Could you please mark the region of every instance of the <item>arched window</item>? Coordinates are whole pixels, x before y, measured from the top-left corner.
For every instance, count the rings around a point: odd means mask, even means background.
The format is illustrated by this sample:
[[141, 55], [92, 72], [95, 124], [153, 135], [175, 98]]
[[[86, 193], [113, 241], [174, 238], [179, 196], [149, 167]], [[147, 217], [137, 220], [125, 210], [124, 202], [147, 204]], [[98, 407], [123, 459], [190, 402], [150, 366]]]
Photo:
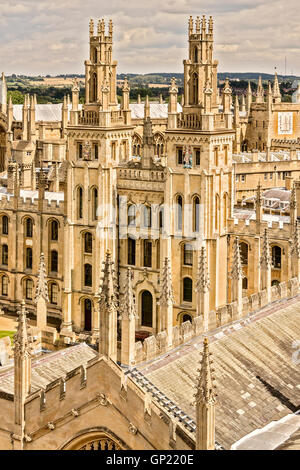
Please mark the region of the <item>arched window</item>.
[[193, 201], [193, 231], [195, 232], [199, 232], [200, 222], [200, 201], [198, 197], [195, 197]]
[[98, 190], [97, 188], [93, 188], [92, 193], [92, 214], [93, 220], [97, 220], [98, 201]]
[[6, 296], [8, 295], [8, 277], [6, 276], [2, 276], [1, 281], [1, 295]]
[[240, 245], [240, 254], [242, 265], [248, 265], [248, 250], [249, 248], [247, 243], [241, 242]]
[[84, 330], [87, 331], [91, 331], [92, 327], [92, 303], [90, 299], [85, 299], [83, 303], [84, 322]]
[[152, 327], [153, 319], [152, 321], [153, 309], [153, 305], [152, 294], [148, 291], [144, 291], [142, 292], [141, 301], [141, 324], [144, 326], [148, 327]]
[[158, 238], [156, 245], [156, 266], [158, 270], [160, 267], [160, 241]]
[[280, 269], [281, 267], [281, 248], [278, 246], [273, 246], [272, 249], [272, 267]]
[[83, 216], [83, 190], [80, 186], [77, 190], [77, 211], [78, 217], [80, 220]]
[[271, 281], [271, 286], [278, 286], [280, 284], [278, 280], [276, 279], [275, 279]]
[[182, 323], [187, 322], [185, 321], [190, 321], [192, 324], [192, 317], [188, 314], [184, 314], [182, 317]]
[[183, 213], [182, 207], [183, 205], [182, 198], [183, 197], [179, 196], [177, 198], [177, 228], [178, 230], [182, 230], [182, 211]]
[[8, 265], [8, 246], [7, 244], [3, 244], [2, 247], [2, 265]]
[[245, 276], [242, 281], [242, 288], [243, 290], [247, 290], [248, 288], [248, 280]]
[[56, 250], [52, 250], [50, 256], [51, 259], [50, 260], [51, 272], [58, 272], [58, 252]]
[[183, 279], [183, 301], [190, 302], [192, 302], [192, 279], [191, 279], [187, 277]]
[[26, 269], [32, 269], [33, 258], [32, 257], [32, 248], [28, 248], [30, 247], [26, 248]]
[[132, 146], [133, 157], [134, 156], [140, 156], [141, 140], [141, 138], [136, 134], [134, 134], [132, 141], [133, 148]]
[[33, 222], [31, 218], [26, 218], [25, 223], [25, 231], [26, 237], [31, 238], [33, 235]]
[[93, 95], [92, 97], [92, 101], [95, 102], [97, 101], [97, 75], [95, 72], [92, 77], [92, 91]]
[[217, 194], [215, 197], [215, 230], [218, 230], [219, 228], [219, 212], [220, 210], [219, 197]]
[[133, 204], [132, 204], [128, 206], [128, 226], [136, 226], [136, 206]]
[[92, 253], [93, 248], [93, 244], [92, 235], [90, 232], [86, 232], [84, 235], [84, 249], [85, 253]]
[[146, 229], [147, 228], [151, 227], [152, 223], [152, 211], [150, 206], [143, 205], [143, 225]]
[[198, 74], [194, 73], [192, 77], [193, 93], [193, 102], [190, 104], [197, 104], [198, 102]]
[[53, 241], [57, 241], [58, 239], [58, 222], [56, 220], [52, 220], [54, 221], [51, 221], [51, 240]]
[[145, 238], [143, 245], [144, 245], [144, 267], [152, 267], [152, 243], [150, 240], [146, 240]]
[[2, 234], [4, 235], [8, 235], [8, 217], [4, 215], [2, 218]]
[[159, 229], [164, 229], [164, 208], [165, 207], [161, 206], [159, 208]]
[[183, 264], [185, 265], [192, 266], [193, 264], [193, 248], [192, 244], [188, 243], [185, 243], [183, 246]]
[[24, 283], [24, 297], [28, 300], [32, 300], [33, 298], [33, 281], [30, 279], [26, 279]]
[[128, 264], [131, 265], [135, 265], [136, 259], [136, 240], [132, 238], [129, 237], [128, 240]]
[[58, 285], [55, 283], [51, 283], [49, 289], [49, 299], [51, 304], [57, 305], [58, 301]]
[[91, 287], [92, 287], [92, 265], [87, 263], [84, 266], [84, 286]]

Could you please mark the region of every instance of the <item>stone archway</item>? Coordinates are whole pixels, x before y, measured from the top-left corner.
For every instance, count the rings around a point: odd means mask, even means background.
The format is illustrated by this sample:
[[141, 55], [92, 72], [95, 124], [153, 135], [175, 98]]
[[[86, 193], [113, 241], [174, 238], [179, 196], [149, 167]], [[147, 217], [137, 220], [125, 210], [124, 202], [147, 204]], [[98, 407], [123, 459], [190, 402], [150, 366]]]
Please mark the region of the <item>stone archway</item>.
[[59, 449], [64, 450], [88, 450], [101, 451], [114, 450], [112, 451], [121, 450], [126, 450], [128, 449], [127, 445], [112, 432], [105, 428], [93, 428], [95, 429], [85, 430], [79, 433], [74, 436], [65, 444]]

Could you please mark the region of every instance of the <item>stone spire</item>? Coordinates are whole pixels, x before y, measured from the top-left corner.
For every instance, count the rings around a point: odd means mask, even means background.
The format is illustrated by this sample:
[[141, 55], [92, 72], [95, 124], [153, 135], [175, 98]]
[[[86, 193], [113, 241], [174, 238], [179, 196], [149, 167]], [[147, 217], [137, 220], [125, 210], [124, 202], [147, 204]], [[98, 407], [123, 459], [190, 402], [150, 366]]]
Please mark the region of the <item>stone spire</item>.
[[271, 265], [271, 259], [269, 242], [268, 235], [268, 231], [269, 230], [265, 229], [263, 238], [263, 242], [261, 254], [260, 263], [261, 269], [269, 269], [269, 268]]
[[99, 327], [100, 335], [99, 352], [104, 355], [109, 357], [116, 362], [117, 358], [117, 313], [118, 303], [116, 293], [116, 286], [114, 268], [113, 269], [114, 263], [111, 258], [111, 253], [108, 249], [106, 253], [106, 258], [103, 263], [104, 265], [102, 281], [102, 285], [100, 290], [99, 307], [99, 311], [100, 323]]
[[37, 313], [36, 311], [37, 319], [37, 327], [42, 331], [47, 325], [47, 302], [49, 302], [48, 291], [46, 277], [46, 271], [44, 258], [44, 254], [41, 252], [37, 285], [36, 290], [35, 300], [37, 307]]
[[251, 84], [249, 80], [248, 82], [248, 86], [246, 98], [246, 104], [247, 112], [249, 115], [250, 111], [252, 102], [252, 93]]
[[242, 314], [242, 281], [244, 277], [242, 265], [241, 260], [239, 239], [237, 236], [234, 241], [233, 248], [233, 254], [232, 267], [230, 275], [231, 281], [231, 292], [232, 302], [237, 302], [237, 314], [239, 318]]
[[161, 278], [162, 278], [161, 286], [162, 284], [159, 302], [160, 306], [161, 326], [162, 330], [165, 330], [167, 334], [167, 346], [170, 347], [172, 346], [173, 334], [173, 310], [174, 298], [172, 282], [172, 276], [170, 262], [170, 258], [166, 257], [163, 265]]
[[275, 72], [275, 76], [274, 80], [273, 91], [274, 102], [276, 103], [280, 103], [281, 101], [281, 96], [280, 89], [279, 85], [277, 72]]
[[121, 333], [122, 337], [121, 342], [121, 363], [124, 365], [130, 366], [134, 363], [135, 357], [135, 321], [137, 316], [136, 312], [134, 296], [132, 282], [132, 278], [133, 274], [130, 266], [127, 271], [126, 279], [124, 289], [124, 293], [122, 301], [122, 305], [120, 307]]
[[259, 76], [257, 89], [256, 96], [256, 103], [263, 103], [264, 101], [264, 91], [262, 83], [262, 78], [263, 77]]
[[206, 253], [206, 248], [202, 245], [200, 252], [199, 260], [198, 265], [196, 286], [197, 298], [197, 315], [202, 316], [203, 320], [203, 332], [208, 331], [209, 327], [209, 297], [210, 283], [207, 264]]
[[273, 95], [272, 88], [270, 80], [268, 83], [267, 98], [267, 107], [268, 107], [270, 111], [271, 109], [271, 108], [273, 101]]
[[241, 112], [246, 112], [246, 107], [245, 96], [243, 93], [242, 97], [241, 110]]
[[213, 362], [211, 357], [212, 355], [209, 350], [209, 341], [207, 337], [204, 340], [202, 356], [200, 363], [200, 367], [198, 370], [199, 374], [197, 378], [196, 385], [195, 403], [196, 407], [196, 450], [215, 450], [215, 407], [217, 399], [215, 380], [214, 375]]
[[25, 401], [31, 390], [31, 347], [28, 336], [25, 303], [23, 299], [21, 306], [21, 310], [18, 315], [18, 321], [17, 332], [14, 338], [14, 392], [15, 414], [15, 423], [20, 426], [20, 432], [18, 432], [21, 438], [19, 444], [22, 449], [23, 442], [25, 423], [24, 409]]
[[178, 92], [178, 88], [176, 84], [176, 79], [172, 76], [171, 83], [169, 90], [169, 94], [168, 113], [168, 128], [171, 129], [175, 129], [177, 126], [177, 108]]
[[146, 96], [144, 108], [144, 121], [148, 119], [149, 117], [150, 119], [150, 108], [149, 97], [147, 94]]

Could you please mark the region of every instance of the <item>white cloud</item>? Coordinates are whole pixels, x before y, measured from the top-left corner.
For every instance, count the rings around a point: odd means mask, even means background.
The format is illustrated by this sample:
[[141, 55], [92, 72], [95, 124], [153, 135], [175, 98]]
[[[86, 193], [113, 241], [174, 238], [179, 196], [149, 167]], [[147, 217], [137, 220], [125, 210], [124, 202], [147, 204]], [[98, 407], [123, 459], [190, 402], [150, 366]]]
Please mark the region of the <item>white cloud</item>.
[[300, 75], [300, 48], [299, 43], [300, 29], [298, 0], [211, 0], [205, 4], [205, 11], [200, 0], [131, 0], [127, 3], [123, 0], [84, 0], [62, 0], [18, 0], [14, 2], [6, 0], [0, 0], [0, 67], [7, 73], [45, 74], [52, 73], [84, 73], [83, 61], [88, 57], [88, 23], [91, 15], [95, 18], [112, 18], [114, 22], [114, 56], [119, 61], [118, 72], [145, 72], [156, 71], [179, 72], [183, 71], [182, 60], [187, 57], [187, 23], [189, 15], [213, 14], [215, 27], [215, 58], [219, 60], [219, 71], [250, 71], [273, 72], [275, 64], [283, 72], [285, 56], [287, 56], [288, 70]]

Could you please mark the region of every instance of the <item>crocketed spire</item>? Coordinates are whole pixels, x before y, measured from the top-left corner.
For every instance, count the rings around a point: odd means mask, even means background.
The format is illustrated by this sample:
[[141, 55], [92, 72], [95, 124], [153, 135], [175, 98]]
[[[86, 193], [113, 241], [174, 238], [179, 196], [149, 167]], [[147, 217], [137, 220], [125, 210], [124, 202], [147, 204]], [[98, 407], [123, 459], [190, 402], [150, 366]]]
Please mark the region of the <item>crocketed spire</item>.
[[213, 374], [214, 370], [212, 366], [213, 365], [212, 354], [209, 350], [209, 341], [207, 337], [205, 337], [203, 347], [202, 358], [200, 362], [200, 367], [197, 371], [199, 374], [196, 381], [196, 392], [194, 396], [196, 405], [206, 404], [215, 404], [217, 395], [216, 390], [215, 379]]
[[202, 246], [200, 252], [199, 260], [198, 265], [197, 276], [196, 287], [196, 291], [200, 293], [205, 293], [209, 291], [210, 287], [210, 283], [207, 265], [206, 252], [206, 250], [204, 246]]
[[269, 244], [268, 233], [267, 229], [265, 229], [263, 240], [262, 250], [261, 254], [260, 263], [261, 269], [263, 269], [268, 270], [271, 265], [271, 261], [270, 248]]
[[30, 344], [28, 336], [27, 327], [26, 309], [24, 300], [22, 300], [21, 305], [21, 310], [19, 311], [17, 323], [17, 331], [14, 337], [14, 352], [15, 356], [23, 356], [30, 355]]
[[47, 286], [46, 275], [45, 261], [43, 252], [42, 254], [41, 252], [40, 259], [38, 278], [36, 289], [35, 301], [37, 302], [37, 301], [41, 296], [47, 302], [49, 302], [48, 290]]
[[173, 289], [172, 284], [172, 279], [170, 263], [170, 259], [166, 257], [164, 261], [164, 263], [162, 273], [162, 285], [160, 297], [160, 306], [172, 304], [174, 303]]
[[299, 227], [297, 221], [295, 224], [293, 236], [291, 251], [291, 255], [297, 258], [300, 258], [300, 250], [299, 231]]
[[273, 89], [273, 95], [275, 103], [280, 103], [281, 101], [281, 96], [280, 89], [279, 85], [277, 72], [275, 72], [275, 75]]
[[100, 290], [100, 297], [99, 302], [100, 308], [116, 309], [117, 307], [116, 285], [114, 271], [113, 267], [114, 263], [111, 258], [111, 251], [107, 249], [105, 262], [103, 262], [104, 266], [102, 279], [102, 284]]
[[297, 204], [296, 191], [295, 184], [293, 184], [293, 185], [290, 198], [290, 209], [293, 210], [297, 208]]
[[256, 201], [255, 199], [256, 208], [260, 206], [262, 206], [263, 201], [262, 194], [262, 189], [260, 181], [259, 181], [257, 186], [256, 193]]
[[132, 271], [130, 267], [128, 267], [126, 275], [126, 279], [124, 289], [124, 295], [122, 300], [122, 304], [120, 306], [120, 313], [121, 319], [127, 318], [129, 319], [133, 319], [137, 316], [136, 313], [135, 303], [132, 282]]
[[256, 98], [256, 102], [259, 103], [263, 103], [264, 101], [264, 91], [262, 83], [262, 78], [263, 77], [259, 76], [257, 89]]
[[243, 272], [241, 260], [239, 239], [237, 236], [234, 241], [233, 250], [233, 259], [231, 273], [231, 279], [235, 279], [237, 280], [244, 277]]

